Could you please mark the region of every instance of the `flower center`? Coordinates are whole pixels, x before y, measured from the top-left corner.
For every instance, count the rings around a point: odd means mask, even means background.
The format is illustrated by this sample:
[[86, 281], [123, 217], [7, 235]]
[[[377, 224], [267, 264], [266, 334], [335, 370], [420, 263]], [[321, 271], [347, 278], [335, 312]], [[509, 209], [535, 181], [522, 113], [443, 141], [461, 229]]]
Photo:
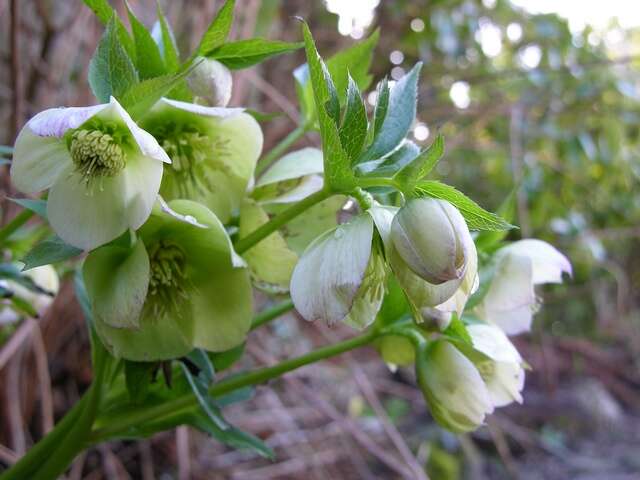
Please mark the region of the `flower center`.
[[94, 179], [114, 176], [120, 172], [125, 166], [126, 162], [126, 157], [122, 148], [110, 134], [97, 130], [76, 130], [72, 135], [69, 148], [71, 156], [77, 170], [80, 174], [87, 185]]
[[186, 263], [186, 257], [182, 249], [174, 244], [163, 241], [159, 241], [149, 248], [150, 273], [149, 288], [149, 300], [155, 315], [162, 315], [171, 310], [177, 311], [181, 300], [187, 298], [187, 279], [185, 271]]
[[171, 197], [183, 197], [188, 198], [195, 194], [204, 194], [214, 188], [214, 180], [211, 173], [216, 170], [226, 171], [228, 168], [225, 163], [219, 160], [226, 152], [226, 142], [217, 139], [202, 133], [195, 127], [191, 127], [168, 125], [153, 133], [172, 161], [170, 167], [166, 173], [170, 172], [173, 179]]

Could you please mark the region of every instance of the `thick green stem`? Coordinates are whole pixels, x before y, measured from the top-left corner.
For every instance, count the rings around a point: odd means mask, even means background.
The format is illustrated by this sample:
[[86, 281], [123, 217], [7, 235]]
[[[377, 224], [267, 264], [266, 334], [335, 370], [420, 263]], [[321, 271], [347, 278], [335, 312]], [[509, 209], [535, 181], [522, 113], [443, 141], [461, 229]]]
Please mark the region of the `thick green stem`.
[[67, 436], [69, 432], [76, 423], [82, 412], [87, 401], [86, 393], [82, 398], [55, 426], [50, 432], [31, 448], [28, 451], [18, 462], [0, 476], [0, 480], [21, 480], [27, 478], [34, 478], [34, 473], [44, 462], [50, 458], [52, 452], [66, 441]]
[[[373, 329], [361, 335], [332, 345], [318, 349], [296, 358], [284, 361], [273, 366], [264, 368], [227, 378], [214, 385], [209, 389], [209, 393], [214, 396], [221, 396], [235, 390], [252, 385], [260, 384], [303, 366], [349, 351], [369, 343], [378, 336], [377, 331]], [[132, 426], [140, 425], [151, 420], [156, 421], [183, 409], [196, 406], [197, 400], [194, 395], [187, 394], [171, 401], [166, 402], [153, 407], [146, 407], [123, 414], [116, 419], [110, 419], [108, 425], [93, 432], [91, 439], [92, 443], [96, 443], [127, 434]]]
[[0, 244], [2, 243], [11, 235], [18, 229], [26, 223], [29, 219], [33, 217], [34, 213], [33, 211], [25, 209], [17, 215], [3, 227], [0, 230]]
[[261, 158], [256, 166], [255, 172], [257, 177], [258, 176], [265, 171], [268, 166], [270, 166], [274, 161], [285, 153], [287, 149], [300, 139], [308, 130], [306, 124], [302, 124], [292, 131], [272, 149], [265, 155]]
[[102, 389], [108, 377], [110, 361], [109, 354], [99, 345], [96, 359], [94, 379], [88, 392], [85, 406], [74, 424], [63, 440], [50, 455], [41, 468], [36, 471], [33, 478], [46, 480], [59, 478], [68, 467], [73, 460], [85, 447], [97, 413], [102, 394]]
[[357, 185], [362, 188], [383, 187], [391, 187], [401, 191], [401, 186], [393, 178], [381, 177], [361, 177], [357, 179]]
[[293, 309], [294, 307], [292, 300], [288, 299], [271, 307], [264, 310], [254, 317], [253, 322], [252, 320], [251, 331], [265, 324], [287, 312]]
[[323, 189], [305, 198], [274, 217], [269, 221], [247, 236], [238, 240], [234, 247], [238, 254], [242, 254], [254, 246], [262, 240], [294, 218], [316, 204], [331, 196], [333, 192]]

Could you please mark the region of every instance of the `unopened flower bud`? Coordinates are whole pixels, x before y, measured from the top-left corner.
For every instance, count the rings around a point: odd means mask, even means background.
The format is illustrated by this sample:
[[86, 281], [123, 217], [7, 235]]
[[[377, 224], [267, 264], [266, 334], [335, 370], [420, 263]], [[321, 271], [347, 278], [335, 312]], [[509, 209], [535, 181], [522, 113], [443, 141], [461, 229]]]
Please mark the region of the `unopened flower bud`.
[[448, 202], [432, 198], [411, 199], [399, 210], [392, 223], [391, 230], [391, 239], [396, 250], [402, 259], [414, 273], [430, 283], [437, 285], [452, 280], [460, 279], [465, 273], [469, 255], [470, 235], [464, 219], [458, 210]]
[[468, 432], [474, 430], [483, 424], [486, 415], [493, 412], [493, 406], [490, 395], [480, 374], [472, 362], [453, 345], [443, 340], [439, 340], [430, 344], [426, 347], [417, 349], [416, 366], [416, 373], [417, 379], [433, 417], [440, 425], [449, 430], [458, 433]]
[[230, 70], [223, 64], [215, 60], [200, 57], [195, 60], [195, 63], [201, 62], [195, 68], [193, 72], [188, 76], [187, 81], [190, 88], [195, 95], [202, 98], [208, 102], [210, 106], [220, 107], [224, 107], [228, 104], [231, 97], [232, 89], [232, 76]]

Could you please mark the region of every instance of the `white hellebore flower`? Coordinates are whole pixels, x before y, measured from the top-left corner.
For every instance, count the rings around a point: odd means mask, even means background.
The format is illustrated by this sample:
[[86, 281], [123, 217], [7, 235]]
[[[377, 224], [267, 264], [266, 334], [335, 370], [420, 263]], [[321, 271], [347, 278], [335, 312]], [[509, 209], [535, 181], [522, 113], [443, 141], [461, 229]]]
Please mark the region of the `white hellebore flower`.
[[483, 379], [487, 388], [494, 407], [502, 407], [514, 402], [522, 403], [521, 392], [523, 388], [525, 376], [522, 359], [519, 353], [501, 329], [493, 325], [479, 324], [467, 325], [467, 331], [471, 338], [475, 355], [471, 354], [471, 358]]
[[187, 82], [192, 92], [213, 107], [226, 107], [230, 100], [232, 92], [232, 75], [229, 69], [221, 63], [215, 60], [202, 57], [198, 57], [193, 61], [197, 65], [194, 70], [187, 78]]
[[256, 120], [240, 108], [228, 108], [210, 107], [163, 98], [142, 118], [141, 125], [155, 137], [171, 159], [173, 163], [165, 169], [160, 192], [164, 200], [187, 199], [201, 203], [213, 211], [222, 222], [226, 223], [239, 208], [253, 174], [256, 162], [262, 150], [263, 134]]
[[364, 213], [341, 225], [324, 233], [309, 245], [302, 255], [293, 272], [290, 287], [291, 298], [298, 312], [308, 321], [322, 319], [330, 325], [342, 321], [356, 328], [364, 328], [373, 322], [381, 306], [384, 295], [384, 284], [386, 269], [379, 241], [374, 235], [374, 223], [369, 213]]
[[486, 416], [494, 411], [490, 393], [478, 370], [470, 360], [453, 345], [444, 340], [438, 340], [431, 343], [425, 348], [417, 350], [416, 367], [416, 376], [420, 387], [434, 419], [445, 428], [457, 433], [467, 432], [474, 430], [483, 424]]
[[525, 239], [511, 244], [497, 251], [494, 258], [495, 264], [494, 275], [486, 295], [474, 310], [475, 315], [482, 320], [499, 326], [508, 336], [530, 331], [533, 316], [538, 305], [534, 289], [535, 285], [547, 283], [562, 283], [562, 273], [572, 274], [572, 268], [568, 259], [550, 244], [536, 239]]
[[138, 229], [149, 216], [160, 187], [164, 162], [170, 163], [169, 157], [150, 134], [138, 127], [113, 96], [110, 103], [87, 107], [53, 108], [39, 113], [29, 121], [21, 131], [16, 141], [13, 161], [11, 167], [11, 178], [17, 189], [29, 194], [48, 189], [47, 215], [53, 229], [64, 241], [79, 248], [90, 250], [115, 239], [129, 228]]
[[[416, 318], [420, 320], [424, 317], [436, 318], [441, 328], [446, 328], [453, 312], [461, 315], [468, 298], [478, 287], [476, 248], [462, 215], [450, 203], [439, 200], [426, 198], [410, 200], [405, 206], [405, 210], [394, 207], [375, 205], [369, 211], [383, 240], [388, 261], [399, 283], [406, 294]], [[437, 284], [426, 280], [425, 276], [436, 279]], [[442, 281], [448, 276], [453, 276], [450, 280]], [[420, 272], [427, 275], [420, 275], [415, 272]]]
[[[43, 292], [35, 292], [11, 280], [2, 281], [2, 286], [12, 291], [14, 295], [19, 297], [29, 303], [39, 315], [46, 311], [46, 310], [53, 301], [59, 289], [59, 278], [54, 268], [50, 265], [44, 265], [27, 270], [23, 274], [30, 278]], [[21, 315], [9, 308], [0, 309], [0, 325], [14, 322], [20, 319]]]

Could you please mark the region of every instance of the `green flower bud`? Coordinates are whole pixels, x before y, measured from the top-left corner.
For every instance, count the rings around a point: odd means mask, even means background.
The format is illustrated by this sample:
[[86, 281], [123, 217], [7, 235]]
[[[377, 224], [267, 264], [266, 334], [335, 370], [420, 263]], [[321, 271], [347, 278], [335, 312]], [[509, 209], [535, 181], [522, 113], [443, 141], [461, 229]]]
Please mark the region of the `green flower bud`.
[[469, 256], [470, 235], [464, 219], [457, 209], [445, 201], [432, 198], [411, 199], [399, 210], [392, 223], [391, 234], [393, 245], [401, 258], [414, 273], [425, 280], [436, 285], [452, 280], [460, 279], [465, 273]]
[[471, 361], [451, 344], [443, 340], [439, 340], [429, 344], [423, 348], [417, 349], [416, 356], [416, 378], [434, 419], [443, 427], [456, 433], [468, 432], [474, 430], [483, 424], [486, 415], [493, 412], [493, 406], [490, 395], [478, 370]]
[[187, 77], [187, 82], [194, 95], [203, 99], [211, 106], [218, 107], [224, 107], [228, 104], [231, 97], [232, 89], [232, 76], [230, 70], [223, 64], [215, 60], [202, 57], [197, 57], [194, 62], [198, 64], [192, 73]]

